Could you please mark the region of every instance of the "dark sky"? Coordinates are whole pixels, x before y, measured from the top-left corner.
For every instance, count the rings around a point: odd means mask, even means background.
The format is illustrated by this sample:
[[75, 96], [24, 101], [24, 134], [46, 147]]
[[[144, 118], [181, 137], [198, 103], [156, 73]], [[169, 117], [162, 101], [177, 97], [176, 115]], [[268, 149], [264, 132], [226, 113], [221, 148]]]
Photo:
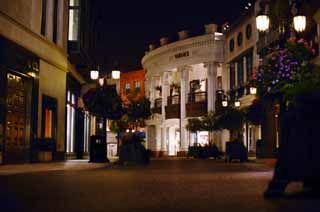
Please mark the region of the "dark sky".
[[127, 71], [133, 69], [141, 68], [141, 60], [149, 43], [154, 42], [159, 42], [160, 37], [167, 36], [173, 40], [177, 39], [177, 31], [186, 29], [191, 31], [191, 34], [198, 34], [203, 32], [204, 28], [204, 24], [211, 23], [221, 24], [227, 21], [233, 21], [244, 9], [245, 4], [253, 0], [211, 0], [207, 1], [201, 0], [170, 0], [172, 1], [164, 0], [160, 1], [152, 0], [147, 1], [143, 0], [112, 1], [108, 0], [96, 0], [95, 14], [100, 22], [101, 33], [102, 39], [100, 47], [104, 50], [104, 61], [111, 69], [116, 60], [120, 65], [121, 71]]

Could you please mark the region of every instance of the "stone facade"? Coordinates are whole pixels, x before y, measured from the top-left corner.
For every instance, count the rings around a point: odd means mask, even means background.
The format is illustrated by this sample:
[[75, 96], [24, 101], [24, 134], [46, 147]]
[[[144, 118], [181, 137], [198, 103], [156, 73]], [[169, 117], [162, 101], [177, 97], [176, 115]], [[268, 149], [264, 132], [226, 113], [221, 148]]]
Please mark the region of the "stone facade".
[[[204, 113], [215, 110], [216, 91], [219, 89], [217, 81], [222, 72], [222, 68], [224, 51], [224, 35], [216, 32], [216, 25], [212, 24], [206, 27], [207, 34], [189, 38], [186, 31], [179, 32], [179, 41], [172, 43], [168, 43], [168, 40], [161, 39], [162, 47], [156, 48], [151, 44], [150, 51], [143, 57], [142, 62], [143, 67], [146, 71], [146, 94], [150, 99], [152, 108], [154, 112], [150, 120], [147, 121], [147, 145], [152, 151], [154, 156], [185, 156], [189, 146], [197, 142], [194, 138], [195, 135], [186, 130], [186, 125], [190, 117], [199, 117], [199, 108], [204, 108]], [[203, 139], [208, 143], [208, 138]]]
[[[61, 0], [56, 1], [50, 0], [47, 1], [46, 7], [42, 6], [43, 1], [39, 0], [4, 0], [0, 2], [0, 36], [9, 43], [22, 49], [22, 52], [29, 52], [35, 59], [22, 64], [5, 64], [9, 61], [2, 61], [1, 71], [10, 74], [15, 73], [28, 81], [32, 82], [33, 95], [30, 104], [34, 106], [36, 115], [31, 117], [31, 126], [25, 125], [25, 132], [31, 136], [30, 144], [26, 150], [21, 151], [35, 152], [34, 148], [37, 144], [38, 138], [43, 138], [47, 133], [43, 131], [49, 130], [48, 139], [52, 133], [52, 138], [55, 142], [54, 153], [54, 159], [63, 159], [65, 150], [65, 138], [66, 78], [69, 71], [76, 78], [82, 80], [74, 68], [69, 64], [67, 53], [68, 13], [68, 8], [67, 1]], [[46, 120], [43, 96], [47, 96], [56, 101], [51, 119], [53, 120], [50, 130], [45, 126]], [[1, 144], [3, 147], [4, 162], [8, 163], [15, 162], [6, 160], [6, 150], [11, 144], [5, 139]], [[38, 160], [37, 157], [30, 156], [18, 162], [24, 162]], [[6, 119], [4, 119], [2, 128], [5, 128]], [[5, 130], [3, 135], [8, 136], [9, 132]], [[30, 138], [22, 138], [21, 143]], [[12, 69], [12, 67], [21, 67], [17, 68]], [[46, 17], [42, 17], [44, 13]], [[6, 96], [6, 92], [2, 95]], [[13, 52], [6, 52], [9, 54]], [[8, 118], [8, 115], [4, 117]]]

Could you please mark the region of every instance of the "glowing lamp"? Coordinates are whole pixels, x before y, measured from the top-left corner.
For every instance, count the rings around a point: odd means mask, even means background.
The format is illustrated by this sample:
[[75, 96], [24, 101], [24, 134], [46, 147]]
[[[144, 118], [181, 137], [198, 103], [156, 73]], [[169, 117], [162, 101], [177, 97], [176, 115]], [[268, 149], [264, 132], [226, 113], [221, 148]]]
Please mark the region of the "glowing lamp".
[[268, 16], [263, 14], [261, 14], [257, 16], [256, 19], [256, 23], [257, 29], [261, 32], [263, 32], [269, 29], [269, 25], [270, 21]]
[[257, 88], [255, 87], [250, 87], [250, 94], [254, 94], [254, 96], [257, 92]]
[[99, 85], [102, 86], [104, 85], [104, 78], [99, 78]]
[[241, 104], [239, 100], [236, 100], [234, 104], [235, 107], [240, 107]]
[[228, 101], [227, 100], [223, 100], [222, 102], [222, 106], [225, 107], [229, 106], [228, 105]]
[[95, 70], [91, 70], [90, 72], [90, 76], [92, 80], [97, 80], [99, 77], [99, 71]]
[[305, 30], [306, 28], [306, 16], [302, 15], [296, 15], [298, 16], [294, 16], [293, 21], [294, 25], [294, 29], [298, 32], [301, 32]]
[[115, 79], [119, 79], [120, 77], [120, 71], [118, 70], [112, 70], [112, 78]]

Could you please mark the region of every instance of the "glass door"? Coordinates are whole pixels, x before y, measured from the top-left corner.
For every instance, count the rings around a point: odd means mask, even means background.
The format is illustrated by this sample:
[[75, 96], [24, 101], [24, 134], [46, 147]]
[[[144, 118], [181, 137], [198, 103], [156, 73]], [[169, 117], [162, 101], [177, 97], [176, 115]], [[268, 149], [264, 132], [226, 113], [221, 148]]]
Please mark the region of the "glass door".
[[6, 163], [26, 162], [28, 159], [28, 153], [30, 141], [30, 130], [31, 108], [31, 83], [29, 79], [12, 73], [7, 73], [7, 91], [6, 106], [5, 139], [5, 150], [4, 159]]

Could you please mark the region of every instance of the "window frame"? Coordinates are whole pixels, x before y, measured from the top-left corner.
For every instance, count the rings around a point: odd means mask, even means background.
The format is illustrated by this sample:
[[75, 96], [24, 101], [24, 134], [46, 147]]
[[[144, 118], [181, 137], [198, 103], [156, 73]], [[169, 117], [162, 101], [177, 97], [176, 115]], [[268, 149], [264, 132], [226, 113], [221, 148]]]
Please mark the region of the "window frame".
[[[76, 42], [80, 40], [80, 34], [81, 28], [80, 30], [81, 25], [80, 23], [81, 11], [80, 6], [81, 8], [81, 1], [79, 0], [79, 1], [78, 5], [70, 5], [70, 0], [68, 3], [68, 41], [71, 42]], [[70, 12], [71, 10], [76, 11], [78, 11], [78, 24], [77, 35], [77, 39], [70, 39]]]

